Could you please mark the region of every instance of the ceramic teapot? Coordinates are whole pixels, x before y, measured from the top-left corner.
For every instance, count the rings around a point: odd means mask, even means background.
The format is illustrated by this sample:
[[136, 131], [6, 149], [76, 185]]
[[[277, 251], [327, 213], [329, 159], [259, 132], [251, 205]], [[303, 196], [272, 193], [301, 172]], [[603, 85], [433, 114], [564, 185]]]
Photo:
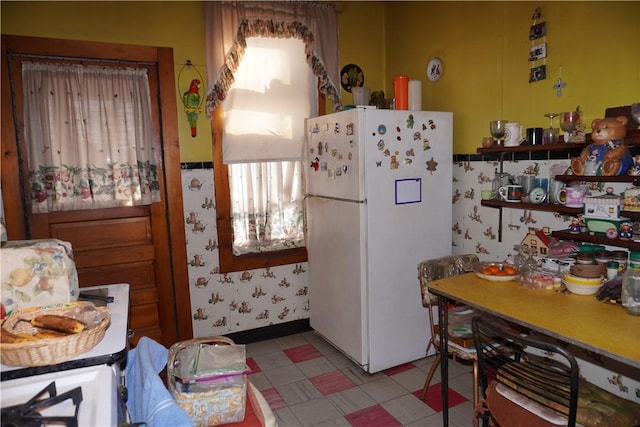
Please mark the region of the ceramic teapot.
[[522, 133], [523, 129], [521, 124], [516, 122], [506, 123], [505, 138], [504, 146], [516, 146], [520, 145], [523, 141]]

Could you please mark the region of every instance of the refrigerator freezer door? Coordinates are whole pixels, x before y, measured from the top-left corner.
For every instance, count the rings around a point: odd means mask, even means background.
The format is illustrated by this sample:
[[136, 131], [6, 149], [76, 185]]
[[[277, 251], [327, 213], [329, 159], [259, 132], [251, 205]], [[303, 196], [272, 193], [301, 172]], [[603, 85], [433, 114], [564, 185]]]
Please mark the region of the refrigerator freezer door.
[[[367, 212], [368, 317], [370, 365], [369, 372], [375, 372], [424, 357], [429, 334], [428, 312], [422, 305], [416, 268], [422, 260], [451, 254], [452, 205], [452, 114], [439, 112], [371, 111], [367, 118], [367, 124], [364, 132], [367, 136], [365, 157]], [[395, 159], [385, 157], [376, 144], [381, 140]], [[382, 125], [387, 129], [383, 136], [376, 132]]]
[[309, 261], [310, 305], [310, 326], [357, 363], [366, 368], [368, 339], [366, 333], [366, 301], [364, 249], [366, 245], [365, 234], [361, 232], [364, 222], [364, 204], [356, 202], [346, 202], [314, 197], [306, 198], [308, 242], [307, 247]]
[[361, 171], [361, 163], [362, 157], [361, 132], [365, 108], [357, 108], [332, 114], [306, 119], [305, 124], [307, 135], [305, 154], [307, 172], [305, 176], [305, 194], [310, 194], [349, 200], [363, 200], [364, 175]]

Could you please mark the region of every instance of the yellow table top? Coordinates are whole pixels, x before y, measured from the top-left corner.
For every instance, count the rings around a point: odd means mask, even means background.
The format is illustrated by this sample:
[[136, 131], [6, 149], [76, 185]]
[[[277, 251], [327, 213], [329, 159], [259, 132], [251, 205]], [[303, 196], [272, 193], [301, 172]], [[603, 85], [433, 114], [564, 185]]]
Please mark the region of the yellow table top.
[[593, 295], [589, 296], [559, 293], [552, 290], [534, 290], [526, 288], [515, 281], [494, 282], [480, 278], [473, 273], [469, 273], [462, 275], [430, 282], [430, 292], [468, 305], [477, 309], [517, 323], [534, 330], [609, 357], [640, 369], [640, 316], [628, 315], [622, 306], [598, 302]]

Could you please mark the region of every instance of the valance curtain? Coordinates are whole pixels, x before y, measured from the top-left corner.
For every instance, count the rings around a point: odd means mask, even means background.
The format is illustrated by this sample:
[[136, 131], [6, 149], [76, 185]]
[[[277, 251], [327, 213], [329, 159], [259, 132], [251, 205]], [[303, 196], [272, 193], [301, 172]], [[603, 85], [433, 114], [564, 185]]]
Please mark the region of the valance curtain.
[[69, 210], [91, 209], [148, 204], [160, 201], [158, 174], [159, 150], [154, 145], [151, 127], [151, 107], [148, 77], [145, 69], [37, 62], [23, 62], [22, 67], [24, 98], [25, 139], [28, 153], [32, 211], [36, 213]]
[[294, 36], [304, 41], [307, 63], [319, 80], [319, 88], [333, 102], [335, 111], [342, 110], [340, 86], [338, 44], [338, 28], [337, 13], [333, 5], [323, 3], [299, 1], [289, 2], [266, 1], [262, 2], [213, 2], [205, 2], [205, 35], [208, 81], [212, 82], [207, 93], [206, 106], [207, 115], [211, 116], [212, 112], [226, 97], [228, 91], [234, 80], [233, 76], [246, 48], [246, 38], [250, 36], [273, 37], [289, 37]]

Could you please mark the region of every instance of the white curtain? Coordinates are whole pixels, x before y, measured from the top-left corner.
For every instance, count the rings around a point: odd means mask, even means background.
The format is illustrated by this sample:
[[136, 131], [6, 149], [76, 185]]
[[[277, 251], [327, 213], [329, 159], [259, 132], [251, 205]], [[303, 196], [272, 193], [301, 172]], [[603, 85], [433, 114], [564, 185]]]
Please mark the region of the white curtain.
[[287, 249], [304, 246], [302, 199], [302, 173], [300, 160], [289, 162], [271, 162], [236, 164], [229, 165], [230, 185], [232, 204], [233, 250], [234, 255]]
[[209, 116], [212, 112], [226, 97], [228, 91], [234, 81], [234, 74], [244, 54], [245, 40], [250, 36], [298, 38], [304, 41], [307, 64], [318, 78], [320, 91], [326, 94], [333, 103], [336, 111], [342, 110], [340, 85], [337, 11], [333, 5], [319, 2], [297, 1], [207, 1], [205, 5], [205, 40], [208, 80], [212, 84], [207, 92], [206, 111]]
[[139, 69], [38, 62], [23, 62], [22, 67], [24, 94], [25, 141], [28, 148], [28, 155], [32, 208], [34, 213], [68, 210], [93, 209], [154, 203], [160, 201], [158, 174], [159, 149], [154, 146], [151, 128], [151, 103], [146, 69]]
[[301, 40], [278, 38], [251, 37], [246, 40], [247, 44], [246, 53], [235, 75], [235, 83], [230, 89], [226, 100], [222, 105], [224, 112], [223, 159], [225, 164], [234, 163], [285, 160], [300, 160], [304, 138], [304, 118], [317, 116], [317, 92], [316, 79], [306, 64], [304, 58], [304, 46]]

